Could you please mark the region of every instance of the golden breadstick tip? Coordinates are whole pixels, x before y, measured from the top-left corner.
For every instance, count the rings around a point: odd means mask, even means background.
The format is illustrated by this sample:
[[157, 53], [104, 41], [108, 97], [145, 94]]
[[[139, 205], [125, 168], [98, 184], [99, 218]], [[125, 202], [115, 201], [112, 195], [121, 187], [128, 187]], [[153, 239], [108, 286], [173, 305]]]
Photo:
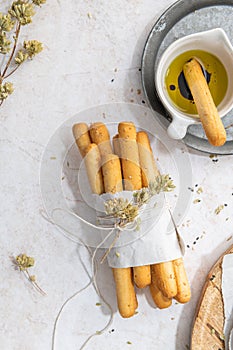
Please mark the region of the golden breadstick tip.
[[181, 303], [186, 303], [190, 300], [191, 296], [191, 292], [189, 283], [184, 265], [182, 257], [173, 261], [173, 264], [175, 275], [177, 286], [177, 294], [175, 297], [176, 300]]
[[132, 139], [136, 140], [136, 128], [133, 122], [120, 122], [118, 126], [118, 130], [119, 136], [125, 139]]
[[86, 123], [76, 123], [78, 124], [74, 124], [72, 129], [75, 140], [80, 152], [82, 157], [84, 157], [86, 154], [86, 149], [91, 143], [90, 135], [89, 134], [88, 127]]
[[102, 157], [102, 171], [104, 183], [105, 192], [108, 193], [112, 193], [121, 192], [123, 189], [122, 181], [121, 166], [120, 161], [118, 156], [114, 154], [108, 154]]
[[142, 131], [141, 131], [137, 133], [137, 140], [139, 153], [139, 157], [142, 174], [142, 186], [144, 187], [148, 187], [149, 183], [154, 180], [158, 175], [159, 177], [159, 172], [155, 162], [151, 147], [149, 138], [146, 132]]
[[156, 306], [160, 309], [164, 309], [170, 307], [172, 304], [172, 299], [170, 299], [164, 296], [163, 294], [156, 285], [155, 283], [154, 283], [150, 285], [150, 292], [153, 300]]
[[100, 152], [101, 156], [103, 156], [106, 154], [111, 154], [113, 153], [110, 140], [110, 136], [107, 128], [105, 124], [101, 122], [98, 122], [91, 124], [89, 131], [92, 142], [98, 145]]
[[135, 283], [138, 288], [142, 289], [151, 284], [151, 276], [150, 265], [144, 265], [146, 266], [141, 266], [133, 267], [133, 278]]
[[172, 299], [170, 299], [163, 295], [163, 294], [158, 287], [156, 281], [157, 283], [156, 278], [153, 265], [152, 267], [151, 265], [151, 274], [152, 282], [150, 286], [150, 292], [153, 300], [156, 306], [161, 309], [167, 308], [171, 306], [172, 304]]
[[86, 168], [87, 174], [92, 192], [93, 193], [98, 194], [102, 194], [104, 191], [102, 175], [101, 168], [101, 158], [99, 150], [97, 145], [93, 143], [86, 147], [86, 153], [87, 153], [84, 159]]
[[205, 78], [203, 74], [202, 69], [198, 61], [194, 58], [189, 61], [183, 66], [183, 70], [186, 81], [189, 87], [196, 105], [197, 111], [209, 142], [214, 146], [222, 146], [226, 141], [226, 133], [225, 129], [214, 102], [212, 96]]
[[156, 280], [157, 287], [158, 287], [165, 297], [170, 298], [168, 299], [175, 297], [177, 294], [177, 286], [176, 281], [175, 274], [172, 261], [168, 261], [170, 262], [166, 262], [155, 264], [152, 265], [152, 266], [154, 273], [154, 277]]
[[135, 293], [132, 276], [132, 269], [130, 268], [112, 268], [113, 272], [114, 278], [116, 285], [116, 291], [118, 306], [119, 311], [122, 317], [127, 318], [132, 317], [135, 313], [136, 307], [137, 309], [138, 304]]
[[118, 125], [118, 129], [120, 141], [120, 149], [122, 169], [124, 181], [124, 190], [136, 190], [141, 189], [142, 185], [141, 175], [141, 171], [139, 163], [139, 155], [138, 148], [136, 140], [136, 130], [135, 125], [131, 122], [123, 122]]

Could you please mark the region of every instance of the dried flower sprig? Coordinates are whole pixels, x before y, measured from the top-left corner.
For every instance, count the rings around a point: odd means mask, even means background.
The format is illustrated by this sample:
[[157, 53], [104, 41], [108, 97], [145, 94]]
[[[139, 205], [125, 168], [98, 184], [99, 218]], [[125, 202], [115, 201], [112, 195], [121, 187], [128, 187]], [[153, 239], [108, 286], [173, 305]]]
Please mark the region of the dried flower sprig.
[[27, 2], [23, 0], [17, 0], [12, 3], [11, 7], [8, 12], [14, 19], [15, 17], [17, 21], [22, 25], [26, 25], [32, 22], [32, 18], [35, 14], [33, 3]]
[[0, 31], [3, 32], [10, 32], [13, 28], [15, 24], [15, 22], [12, 18], [10, 14], [5, 14], [4, 16], [1, 12], [0, 14]]
[[29, 268], [34, 266], [35, 261], [33, 257], [28, 256], [25, 254], [20, 254], [14, 259], [13, 260], [14, 262], [17, 267], [20, 271], [24, 272], [27, 278], [32, 284], [42, 295], [46, 295], [46, 294], [41, 288], [36, 281], [36, 276], [34, 275], [30, 275], [28, 271]]
[[115, 218], [119, 219], [121, 227], [129, 223], [134, 221], [138, 217], [140, 209], [143, 205], [148, 203], [153, 196], [157, 195], [161, 192], [171, 192], [175, 187], [173, 182], [169, 175], [158, 175], [155, 180], [149, 183], [149, 186], [133, 193], [133, 198], [131, 203], [127, 199], [121, 198], [116, 198], [109, 200], [105, 202], [105, 209], [106, 213], [109, 218]]
[[106, 214], [114, 218], [118, 218], [120, 221], [122, 225], [126, 224], [133, 221], [138, 215], [138, 207], [129, 202], [127, 199], [121, 198], [115, 198], [111, 200], [108, 200], [105, 204], [105, 206]]
[[14, 91], [13, 84], [9, 82], [7, 82], [5, 83], [0, 85], [0, 100], [4, 100]]
[[[0, 54], [6, 55], [7, 59], [5, 65], [0, 70], [0, 106], [4, 101], [13, 91], [13, 84], [8, 82], [4, 83], [3, 81], [13, 74], [25, 61], [33, 59], [35, 55], [39, 53], [43, 50], [43, 46], [41, 42], [34, 40], [24, 41], [22, 49], [18, 49], [18, 43], [21, 27], [30, 24], [35, 13], [35, 6], [39, 7], [47, 2], [45, 0], [15, 0], [11, 5], [7, 14], [0, 13]], [[5, 91], [9, 85], [11, 86], [10, 91]], [[11, 71], [9, 72], [10, 67]]]
[[141, 206], [144, 204], [148, 203], [149, 201], [153, 196], [158, 194], [162, 192], [170, 192], [174, 190], [175, 186], [172, 180], [168, 174], [164, 175], [160, 175], [155, 178], [155, 180], [150, 182], [148, 188], [143, 188], [139, 191], [134, 193], [134, 200], [137, 205]]

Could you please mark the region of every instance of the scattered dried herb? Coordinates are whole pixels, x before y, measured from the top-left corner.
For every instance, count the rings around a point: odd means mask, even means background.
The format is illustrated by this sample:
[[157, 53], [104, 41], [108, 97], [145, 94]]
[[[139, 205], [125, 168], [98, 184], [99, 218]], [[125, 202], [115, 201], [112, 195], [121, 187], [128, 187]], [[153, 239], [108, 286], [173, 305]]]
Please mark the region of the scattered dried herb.
[[192, 202], [195, 204], [200, 203], [202, 201], [200, 199], [196, 199]]
[[28, 269], [34, 266], [35, 261], [33, 257], [28, 256], [25, 254], [20, 254], [13, 259], [13, 261], [19, 270], [23, 272], [29, 281], [30, 281], [37, 291], [39, 291], [42, 295], [46, 295], [46, 294], [41, 288], [36, 281], [36, 276], [34, 275], [30, 275], [28, 271]]
[[220, 205], [214, 210], [216, 211], [214, 211], [217, 216], [222, 210], [223, 210], [225, 206], [224, 205]]
[[204, 193], [203, 192], [203, 191], [202, 187], [199, 187], [196, 192], [198, 194]]

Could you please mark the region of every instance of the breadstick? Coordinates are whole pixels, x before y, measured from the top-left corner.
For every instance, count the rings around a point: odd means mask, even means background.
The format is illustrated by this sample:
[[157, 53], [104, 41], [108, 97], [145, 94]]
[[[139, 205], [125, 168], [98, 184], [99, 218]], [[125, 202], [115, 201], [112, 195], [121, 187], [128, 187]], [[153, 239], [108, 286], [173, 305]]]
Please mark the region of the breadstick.
[[138, 304], [134, 288], [132, 274], [132, 269], [130, 268], [113, 268], [113, 274], [116, 286], [116, 290], [118, 307], [120, 313], [122, 317], [127, 318], [132, 317], [135, 313]]
[[183, 66], [183, 70], [186, 81], [189, 87], [196, 105], [197, 111], [209, 142], [214, 146], [222, 146], [226, 141], [226, 133], [225, 129], [214, 102], [207, 83], [202, 71], [201, 67], [198, 61], [194, 58], [189, 61]]
[[141, 131], [137, 133], [137, 139], [139, 154], [140, 164], [142, 172], [142, 186], [144, 187], [148, 187], [150, 181], [156, 180], [155, 179], [158, 175], [159, 177], [159, 172], [154, 159], [149, 139], [147, 133], [143, 131]]
[[120, 154], [120, 141], [119, 134], [116, 134], [113, 138], [112, 140], [114, 153], [115, 154], [120, 158], [121, 157]]
[[163, 294], [166, 298], [171, 298], [177, 295], [177, 287], [176, 278], [174, 270], [172, 261], [168, 261], [170, 262], [166, 262], [154, 264], [152, 266], [154, 273], [154, 277], [156, 281], [156, 284], [159, 289]]
[[157, 282], [154, 270], [154, 266], [152, 264], [151, 269], [151, 274], [152, 282], [150, 286], [150, 292], [153, 300], [156, 306], [161, 309], [168, 308], [172, 303], [172, 299], [165, 296], [163, 294], [157, 285]]
[[118, 126], [118, 130], [119, 134], [120, 142], [121, 162], [124, 181], [124, 186], [125, 190], [137, 190], [141, 189], [142, 185], [141, 178], [141, 171], [139, 163], [139, 158], [138, 147], [136, 141], [136, 128], [132, 122], [121, 122]]
[[96, 122], [96, 123], [91, 124], [89, 132], [90, 132], [90, 135], [92, 142], [97, 144], [98, 145], [101, 156], [103, 156], [106, 154], [111, 154], [113, 153], [110, 141], [110, 138], [109, 133], [107, 128], [104, 124], [100, 122]]
[[120, 161], [117, 155], [113, 154], [108, 154], [102, 157], [102, 171], [104, 183], [104, 188], [106, 193], [114, 193], [119, 192], [123, 190], [122, 179], [121, 168]]
[[[113, 269], [114, 276], [116, 283], [117, 296], [119, 311], [123, 317], [128, 317], [133, 316], [138, 305], [132, 279], [132, 268], [127, 268], [125, 269]], [[82, 147], [85, 142], [82, 143], [78, 142], [77, 144], [83, 157], [86, 155], [85, 159], [85, 163], [88, 176], [91, 188], [93, 193], [102, 194], [104, 189], [103, 182], [102, 173], [100, 169], [101, 159], [100, 153], [97, 144], [90, 144], [85, 146], [87, 147]], [[116, 183], [114, 187], [106, 180], [109, 176], [109, 172], [105, 168], [105, 180], [106, 188], [114, 190], [118, 188], [122, 190], [122, 181], [120, 163], [118, 158], [118, 172], [117, 170], [117, 166], [115, 165], [114, 173], [118, 174], [119, 178], [114, 177]], [[77, 123], [73, 128], [74, 135], [79, 141], [83, 131], [88, 131], [87, 125], [83, 123], [79, 125]], [[107, 164], [111, 166], [111, 159], [105, 166], [107, 169]], [[114, 155], [112, 155], [114, 163], [116, 161]], [[83, 152], [80, 150], [86, 150]]]
[[175, 297], [176, 300], [181, 303], [186, 303], [190, 300], [191, 296], [191, 292], [189, 282], [187, 278], [186, 271], [184, 267], [183, 260], [184, 259], [180, 258], [173, 261], [173, 265], [176, 279], [177, 285], [177, 289], [178, 291], [176, 296]]
[[[156, 285], [156, 287], [160, 286], [165, 295], [171, 295], [173, 294], [172, 290], [177, 290], [178, 297], [177, 301], [182, 300], [185, 302], [189, 300], [188, 297], [190, 298], [190, 287], [187, 278], [182, 258], [170, 262], [166, 262], [163, 266], [161, 262], [161, 266], [160, 270], [158, 265], [155, 269], [153, 267], [157, 265], [152, 265], [151, 268], [154, 274], [154, 277], [152, 277], [152, 284], [154, 284], [155, 278], [155, 270], [157, 277], [162, 283]], [[139, 143], [140, 164], [146, 169], [145, 173], [148, 177], [142, 177], [142, 181], [143, 187], [146, 187], [147, 183], [154, 180], [153, 179], [160, 174], [159, 173], [153, 154], [151, 150], [150, 142], [148, 136], [146, 132], [137, 132], [137, 139]], [[172, 276], [175, 274], [176, 288], [174, 287], [174, 283], [173, 279], [168, 278], [171, 270]], [[155, 169], [156, 175], [153, 172], [153, 168]], [[149, 154], [145, 155], [147, 149]], [[142, 154], [145, 157], [142, 161]], [[165, 272], [166, 267], [169, 271]], [[169, 288], [171, 289], [169, 292]]]
[[90, 136], [88, 131], [88, 127], [86, 123], [76, 123], [78, 124], [74, 124], [72, 129], [75, 140], [80, 152], [82, 157], [85, 157], [86, 153], [86, 149], [91, 143]]
[[[116, 290], [118, 306], [119, 311], [122, 317], [127, 318], [133, 316], [138, 305], [133, 283], [132, 274], [132, 268], [113, 268], [113, 274], [116, 286]], [[105, 192], [109, 192], [114, 193], [122, 190], [122, 180], [120, 160], [116, 155], [112, 154], [108, 154], [103, 157], [103, 164], [102, 166]]]
[[85, 148], [86, 155], [84, 159], [86, 168], [87, 174], [92, 192], [93, 193], [98, 194], [102, 194], [104, 191], [102, 175], [101, 168], [101, 158], [99, 150], [97, 145], [93, 143], [90, 144], [90, 145]]
[[[136, 190], [141, 189], [142, 185], [141, 176], [141, 171], [139, 163], [139, 157], [138, 148], [136, 140], [136, 128], [132, 122], [123, 122], [118, 125], [119, 139], [122, 169], [124, 181], [124, 186], [125, 190]], [[139, 288], [143, 288], [151, 284], [151, 280], [150, 265], [142, 266], [133, 267], [133, 273], [135, 285]]]
[[142, 289], [151, 284], [151, 274], [150, 265], [146, 265], [142, 266], [139, 266], [133, 267], [133, 278], [135, 283], [138, 288]]

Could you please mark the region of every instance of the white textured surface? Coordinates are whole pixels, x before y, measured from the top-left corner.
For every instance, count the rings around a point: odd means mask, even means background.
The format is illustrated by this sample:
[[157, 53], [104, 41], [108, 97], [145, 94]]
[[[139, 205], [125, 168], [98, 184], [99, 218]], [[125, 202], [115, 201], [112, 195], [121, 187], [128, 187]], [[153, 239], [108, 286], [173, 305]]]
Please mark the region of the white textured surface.
[[[42, 206], [39, 182], [40, 160], [49, 138], [62, 122], [82, 109], [103, 103], [121, 101], [142, 103], [143, 94], [137, 95], [137, 89], [142, 89], [139, 68], [143, 46], [154, 19], [171, 1], [134, 0], [128, 1], [76, 1], [52, 0], [39, 11], [29, 29], [25, 29], [25, 37], [39, 39], [45, 43], [45, 50], [35, 61], [24, 66], [14, 75], [15, 92], [1, 108], [0, 115], [0, 163], [1, 203], [0, 210], [1, 248], [0, 323], [0, 349], [5, 350], [50, 350], [54, 320], [61, 305], [65, 299], [88, 282], [88, 276], [80, 260], [80, 254], [88, 266], [88, 256], [84, 249], [67, 240], [51, 225], [43, 220], [39, 212]], [[170, 309], [161, 311], [154, 308], [147, 293], [139, 292], [139, 313], [132, 319], [122, 320], [116, 312], [112, 331], [95, 338], [86, 349], [148, 349], [187, 350], [189, 342], [192, 320], [203, 283], [211, 266], [232, 242], [233, 182], [232, 178], [233, 168], [233, 156], [219, 157], [216, 163], [206, 155], [190, 151], [193, 167], [193, 199], [200, 198], [202, 202], [191, 205], [180, 229], [186, 242], [190, 247], [187, 251], [185, 261], [192, 288], [192, 301], [184, 306], [174, 304]], [[91, 287], [67, 305], [58, 326], [56, 350], [77, 350], [89, 334], [101, 328], [107, 320], [107, 311], [95, 305], [98, 300], [94, 291]], [[34, 256], [36, 260], [34, 271], [47, 296], [43, 297], [32, 288], [20, 273], [14, 270], [10, 257], [22, 252]], [[116, 311], [115, 293], [111, 271], [103, 265], [99, 273], [101, 290]], [[219, 215], [214, 214], [215, 208], [224, 203], [228, 204]], [[198, 196], [196, 184], [203, 188], [203, 193]]]

